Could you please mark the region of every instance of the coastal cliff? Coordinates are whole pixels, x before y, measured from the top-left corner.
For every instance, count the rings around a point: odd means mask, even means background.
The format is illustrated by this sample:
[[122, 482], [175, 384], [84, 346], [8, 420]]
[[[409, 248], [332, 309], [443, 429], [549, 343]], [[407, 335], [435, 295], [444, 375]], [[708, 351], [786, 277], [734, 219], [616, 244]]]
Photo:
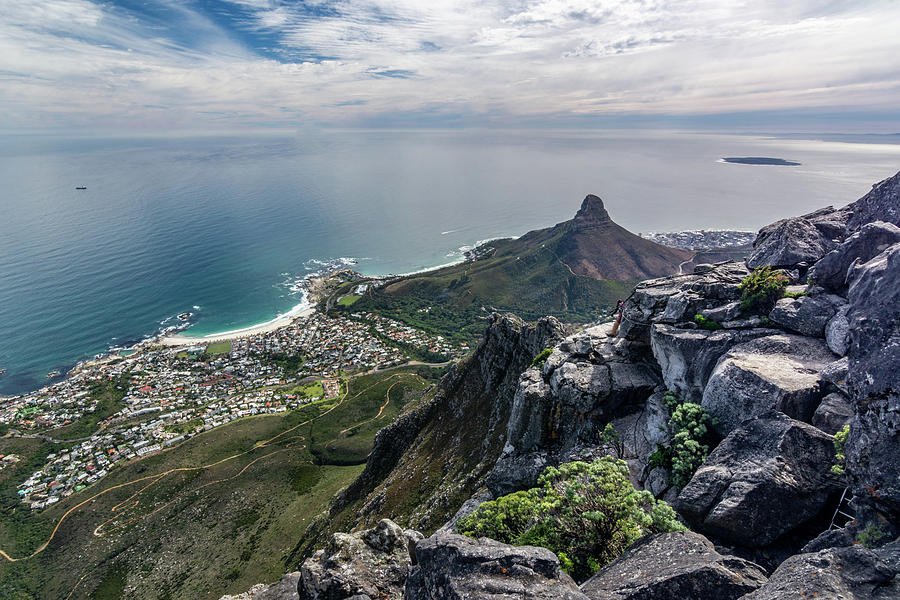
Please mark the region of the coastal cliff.
[[[481, 346], [444, 378], [433, 401], [409, 411], [379, 435], [363, 475], [336, 498], [315, 539], [304, 542], [298, 560], [327, 541], [325, 550], [304, 562], [297, 588], [299, 598], [566, 598], [570, 599], [705, 598], [787, 599], [800, 597], [874, 599], [900, 598], [900, 379], [900, 332], [900, 172], [853, 204], [780, 221], [762, 229], [748, 261], [697, 265], [691, 273], [642, 281], [627, 302], [619, 335], [610, 336], [610, 324], [593, 325], [572, 334], [553, 318], [529, 325], [512, 316], [493, 315]], [[545, 467], [610, 454], [626, 461], [632, 484], [672, 504], [691, 531], [656, 534], [643, 539], [579, 586], [561, 570], [556, 554], [541, 548], [519, 547], [454, 534], [456, 521], [485, 501], [532, 487]], [[679, 425], [673, 413], [688, 405], [709, 419], [710, 429], [696, 445], [705, 449], [690, 469], [664, 456], [679, 451]], [[608, 226], [602, 203], [587, 201], [574, 222], [585, 231]], [[757, 304], [747, 301], [747, 282], [764, 274], [783, 288]], [[603, 432], [617, 431], [614, 444]], [[330, 535], [343, 529], [365, 532]]]

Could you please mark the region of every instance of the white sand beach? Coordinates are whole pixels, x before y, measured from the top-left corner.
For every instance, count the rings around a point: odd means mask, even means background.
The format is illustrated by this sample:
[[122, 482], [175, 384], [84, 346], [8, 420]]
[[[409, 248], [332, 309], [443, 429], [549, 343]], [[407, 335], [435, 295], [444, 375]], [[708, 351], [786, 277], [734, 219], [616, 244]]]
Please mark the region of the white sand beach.
[[315, 312], [315, 308], [307, 308], [297, 312], [291, 312], [264, 323], [244, 328], [201, 336], [189, 336], [179, 334], [161, 337], [156, 343], [168, 346], [181, 346], [207, 344], [246, 337], [274, 331], [291, 324], [297, 319], [311, 315]]

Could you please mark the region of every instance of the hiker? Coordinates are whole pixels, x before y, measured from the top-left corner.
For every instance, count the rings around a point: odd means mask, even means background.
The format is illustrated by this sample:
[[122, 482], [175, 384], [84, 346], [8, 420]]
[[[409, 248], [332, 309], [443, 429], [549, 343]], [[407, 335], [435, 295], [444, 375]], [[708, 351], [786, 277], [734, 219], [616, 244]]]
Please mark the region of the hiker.
[[615, 310], [618, 314], [611, 331], [608, 337], [616, 337], [623, 315], [625, 303], [622, 299], [619, 299]]

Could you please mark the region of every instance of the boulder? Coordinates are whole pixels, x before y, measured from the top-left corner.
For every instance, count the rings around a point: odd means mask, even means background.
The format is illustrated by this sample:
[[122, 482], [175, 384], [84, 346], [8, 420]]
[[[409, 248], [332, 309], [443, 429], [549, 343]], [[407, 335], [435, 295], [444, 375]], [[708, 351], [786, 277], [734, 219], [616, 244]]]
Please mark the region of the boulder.
[[279, 581], [268, 585], [259, 583], [246, 592], [240, 594], [223, 596], [220, 600], [299, 600], [298, 583], [301, 576], [300, 572], [293, 572], [284, 575]]
[[738, 598], [759, 588], [767, 579], [758, 565], [734, 556], [723, 556], [716, 551], [712, 543], [701, 535], [691, 532], [676, 532], [647, 536], [631, 546], [623, 556], [606, 566], [581, 586], [582, 592], [592, 600], [674, 600], [710, 598], [729, 600]]
[[890, 561], [890, 549], [874, 551], [858, 545], [830, 548], [814, 553], [798, 554], [787, 559], [772, 574], [767, 583], [755, 591], [745, 596], [743, 600], [793, 600], [801, 598], [815, 598], [819, 600], [886, 600], [900, 598], [900, 580], [897, 576], [897, 569]]
[[416, 544], [417, 566], [413, 567], [408, 580], [403, 598], [407, 600], [520, 600], [524, 598], [538, 600], [587, 600], [572, 579], [560, 570], [556, 554], [544, 548], [508, 545], [486, 538], [474, 539], [442, 531]]
[[608, 453], [624, 460], [629, 468], [632, 483], [638, 489], [647, 489], [657, 497], [663, 496], [670, 487], [668, 470], [663, 467], [649, 465], [649, 458], [657, 449], [658, 445], [668, 446], [671, 439], [671, 433], [668, 423], [670, 416], [664, 401], [664, 392], [660, 391], [650, 396], [642, 409], [628, 415], [613, 420], [611, 424], [619, 435], [619, 448], [613, 448], [607, 445], [603, 448]]
[[851, 424], [850, 435], [846, 444], [847, 470], [852, 479], [857, 497], [900, 520], [900, 375], [900, 320], [900, 242], [866, 263], [852, 269], [850, 279], [848, 319], [850, 323], [851, 343], [848, 353], [849, 363], [848, 382], [852, 397], [856, 402], [856, 416]]
[[850, 395], [847, 381], [849, 372], [849, 360], [846, 356], [825, 366], [820, 373], [821, 381], [828, 387], [841, 392], [846, 395]]
[[383, 519], [373, 528], [356, 534], [338, 533], [334, 534], [329, 544], [302, 564], [298, 591], [300, 600], [343, 600], [358, 596], [367, 596], [372, 599], [398, 600], [402, 597], [411, 562], [409, 545], [411, 541], [421, 537], [418, 532], [406, 531], [388, 519]]
[[703, 393], [701, 404], [716, 420], [713, 428], [722, 435], [727, 435], [744, 420], [774, 409], [808, 423], [823, 394], [819, 385], [819, 372], [835, 359], [824, 342], [812, 338], [787, 334], [777, 334], [758, 338], [734, 347], [721, 357], [711, 375]]
[[771, 329], [724, 330], [714, 331], [680, 329], [669, 325], [655, 324], [651, 331], [651, 347], [654, 357], [661, 367], [662, 377], [667, 389], [674, 391], [687, 401], [699, 403], [702, 399], [703, 391], [719, 358], [733, 346], [774, 333]]
[[726, 321], [734, 320], [740, 317], [742, 311], [740, 301], [734, 301], [717, 307], [701, 310], [700, 314], [709, 319], [720, 323]]
[[761, 229], [753, 245], [753, 250], [747, 260], [747, 266], [752, 269], [760, 266], [791, 267], [801, 263], [811, 264], [819, 260], [836, 245], [832, 238], [821, 231], [809, 220], [803, 216], [779, 221]]
[[835, 392], [825, 396], [812, 417], [812, 424], [816, 427], [829, 434], [833, 435], [849, 423], [853, 416], [853, 407], [847, 397], [840, 393]]
[[897, 174], [874, 185], [871, 191], [851, 205], [852, 215], [848, 223], [848, 229], [852, 232], [860, 230], [865, 224], [877, 221], [887, 222], [900, 226], [900, 171]]
[[814, 295], [802, 296], [794, 298], [783, 298], [779, 300], [768, 316], [772, 321], [792, 331], [808, 336], [824, 338], [826, 326], [835, 315], [838, 309], [846, 303], [842, 298], [829, 294], [818, 294]]
[[847, 290], [847, 275], [850, 268], [856, 262], [865, 263], [884, 251], [889, 246], [900, 241], [900, 228], [893, 224], [880, 221], [864, 224], [861, 229], [853, 234], [833, 250], [824, 256], [815, 264], [811, 267], [808, 273], [808, 280], [827, 289], [838, 291]]
[[829, 472], [834, 459], [833, 437], [812, 426], [792, 419], [781, 413], [771, 412], [746, 422], [734, 431], [712, 452], [677, 498], [675, 508], [699, 530], [731, 543], [749, 547], [765, 546], [817, 515], [825, 506], [831, 493], [839, 488], [837, 478]]
[[825, 328], [825, 335], [826, 343], [831, 351], [839, 356], [846, 356], [850, 343], [850, 328], [849, 321], [847, 317], [849, 309], [848, 304], [840, 307], [832, 318], [828, 322]]

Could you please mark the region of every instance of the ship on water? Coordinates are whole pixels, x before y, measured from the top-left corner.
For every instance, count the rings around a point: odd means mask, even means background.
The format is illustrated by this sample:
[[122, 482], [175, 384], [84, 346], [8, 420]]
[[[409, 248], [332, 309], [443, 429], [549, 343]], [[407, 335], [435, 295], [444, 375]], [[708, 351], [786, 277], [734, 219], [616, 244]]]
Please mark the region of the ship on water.
[[85, 186], [76, 186], [75, 189], [78, 190], [85, 190], [88, 188]]

